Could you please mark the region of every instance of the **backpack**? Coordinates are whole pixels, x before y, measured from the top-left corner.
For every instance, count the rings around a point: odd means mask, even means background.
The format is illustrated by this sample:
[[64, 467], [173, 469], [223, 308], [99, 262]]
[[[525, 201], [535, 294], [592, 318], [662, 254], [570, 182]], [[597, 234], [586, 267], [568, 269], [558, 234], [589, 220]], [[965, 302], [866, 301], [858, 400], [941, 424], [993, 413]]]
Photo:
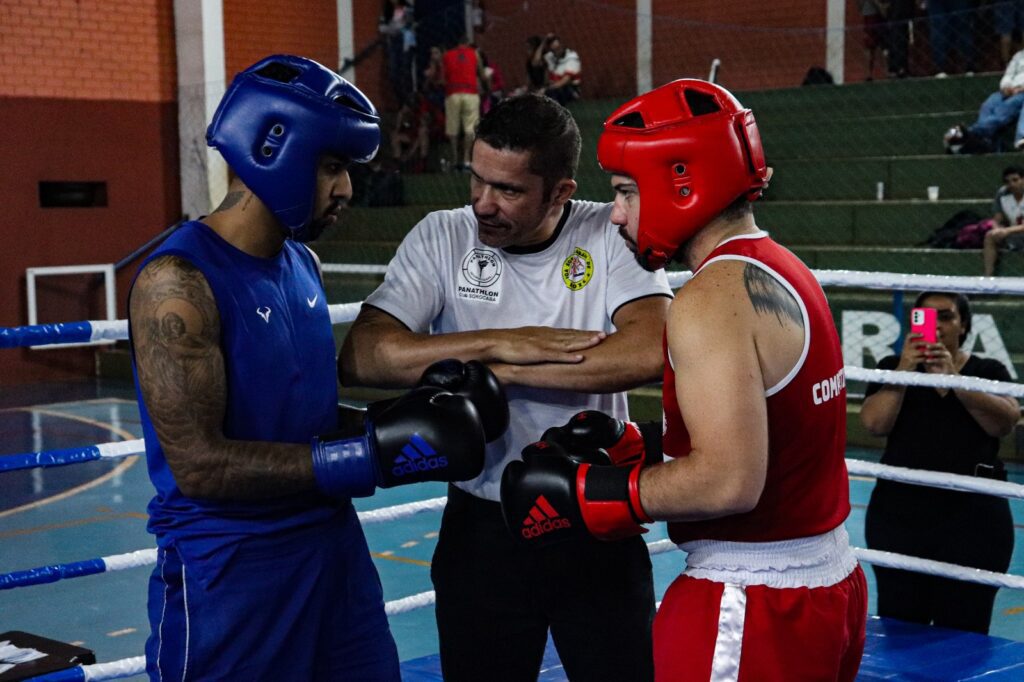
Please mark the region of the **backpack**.
[[920, 245], [932, 248], [957, 248], [957, 239], [962, 228], [968, 225], [979, 223], [983, 220], [983, 216], [970, 209], [966, 209], [957, 212], [938, 228]]
[[802, 86], [834, 84], [834, 79], [830, 72], [819, 66], [809, 67], [802, 83]]
[[978, 249], [983, 247], [985, 234], [994, 227], [994, 221], [991, 219], [986, 219], [976, 223], [968, 224], [960, 229], [956, 238], [955, 244], [955, 248], [962, 249]]

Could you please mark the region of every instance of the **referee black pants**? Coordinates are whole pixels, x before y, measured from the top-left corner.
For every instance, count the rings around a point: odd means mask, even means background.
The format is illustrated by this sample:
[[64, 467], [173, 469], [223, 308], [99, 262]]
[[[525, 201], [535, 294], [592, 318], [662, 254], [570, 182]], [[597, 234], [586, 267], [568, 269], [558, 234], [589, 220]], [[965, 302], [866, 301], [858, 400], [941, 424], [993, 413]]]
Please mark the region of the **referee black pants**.
[[625, 682], [653, 680], [651, 628], [655, 610], [650, 556], [641, 537], [618, 542], [602, 542], [586, 537], [542, 549], [520, 548], [506, 529], [498, 503], [482, 500], [451, 486], [430, 573], [437, 596], [436, 609], [443, 677], [448, 682], [474, 681], [521, 682], [537, 680], [549, 630], [568, 678], [574, 682], [605, 681]]

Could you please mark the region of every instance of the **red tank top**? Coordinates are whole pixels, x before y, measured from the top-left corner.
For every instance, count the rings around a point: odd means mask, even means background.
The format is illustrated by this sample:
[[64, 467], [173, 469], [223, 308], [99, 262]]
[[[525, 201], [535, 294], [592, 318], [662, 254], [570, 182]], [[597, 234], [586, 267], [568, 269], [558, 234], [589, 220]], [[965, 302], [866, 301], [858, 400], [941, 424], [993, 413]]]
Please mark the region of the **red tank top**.
[[461, 46], [448, 50], [443, 57], [445, 73], [445, 83], [446, 94], [465, 93], [475, 94], [479, 92], [477, 82], [477, 54], [474, 48], [467, 46]]
[[[796, 256], [763, 234], [731, 239], [717, 246], [696, 271], [720, 259], [743, 260], [762, 268], [798, 299], [805, 322], [804, 353], [792, 371], [778, 384], [766, 391], [769, 438], [768, 465], [764, 490], [755, 508], [745, 513], [704, 521], [669, 523], [669, 536], [677, 543], [700, 539], [758, 542], [785, 540], [822, 534], [840, 525], [849, 514], [849, 484], [845, 460], [846, 422], [846, 396], [841, 345], [825, 295], [812, 273]], [[665, 418], [664, 452], [671, 457], [687, 456], [693, 447], [677, 403], [674, 372], [668, 352], [666, 339], [663, 403]]]

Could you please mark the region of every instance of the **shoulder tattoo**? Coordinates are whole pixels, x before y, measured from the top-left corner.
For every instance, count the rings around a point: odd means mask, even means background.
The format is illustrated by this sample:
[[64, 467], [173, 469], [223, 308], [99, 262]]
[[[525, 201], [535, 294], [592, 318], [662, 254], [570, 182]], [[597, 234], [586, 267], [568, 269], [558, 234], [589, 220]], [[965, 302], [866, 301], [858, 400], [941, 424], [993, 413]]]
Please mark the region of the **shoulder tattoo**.
[[743, 279], [745, 288], [756, 313], [760, 315], [774, 315], [781, 326], [785, 326], [790, 322], [795, 324], [802, 329], [804, 325], [802, 314], [796, 299], [781, 283], [758, 266], [748, 263], [744, 265]]

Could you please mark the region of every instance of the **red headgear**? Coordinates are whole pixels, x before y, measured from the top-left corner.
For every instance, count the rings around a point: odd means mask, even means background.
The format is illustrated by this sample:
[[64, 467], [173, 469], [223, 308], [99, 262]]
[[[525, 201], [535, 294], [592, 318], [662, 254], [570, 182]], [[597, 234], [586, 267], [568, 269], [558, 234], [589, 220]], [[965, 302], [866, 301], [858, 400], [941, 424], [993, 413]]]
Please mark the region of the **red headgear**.
[[641, 199], [638, 235], [638, 256], [646, 269], [663, 268], [685, 242], [740, 196], [755, 201], [767, 184], [768, 173], [760, 138], [752, 111], [743, 108], [733, 95], [720, 86], [702, 80], [680, 79], [653, 90], [624, 104], [607, 119], [598, 146], [598, 161], [606, 171], [631, 177], [637, 184]]

